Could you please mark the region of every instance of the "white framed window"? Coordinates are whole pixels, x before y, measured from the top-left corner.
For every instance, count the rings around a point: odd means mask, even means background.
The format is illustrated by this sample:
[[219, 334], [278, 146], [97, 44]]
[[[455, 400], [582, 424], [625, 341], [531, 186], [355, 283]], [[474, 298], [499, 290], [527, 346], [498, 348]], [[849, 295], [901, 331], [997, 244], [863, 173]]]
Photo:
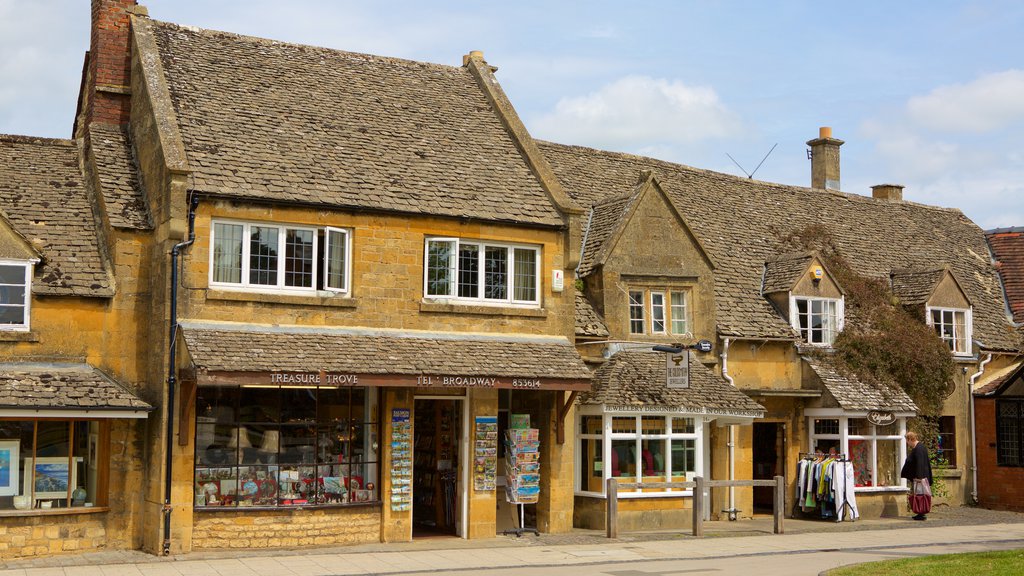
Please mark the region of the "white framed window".
[[629, 307], [630, 329], [631, 334], [645, 334], [645, 318], [644, 295], [643, 291], [629, 291], [628, 295], [629, 299]]
[[823, 410], [811, 409], [808, 424], [811, 452], [844, 454], [853, 464], [855, 488], [859, 491], [882, 490], [906, 487], [906, 483], [900, 476], [900, 471], [906, 456], [904, 436], [906, 432], [906, 417], [897, 417], [893, 423], [883, 426], [870, 423], [865, 414], [839, 414], [827, 409]]
[[35, 261], [13, 260], [0, 259], [0, 330], [7, 331], [26, 331], [30, 330], [31, 282]]
[[690, 332], [689, 328], [687, 298], [687, 292], [681, 291], [672, 291], [670, 294], [670, 304], [671, 332], [674, 334], [687, 334]]
[[329, 227], [323, 228], [270, 223], [213, 220], [211, 234], [210, 287], [262, 291], [302, 292], [315, 293], [319, 288], [344, 294], [350, 291], [351, 246], [349, 230]]
[[467, 302], [537, 306], [540, 302], [540, 251], [539, 247], [497, 243], [478, 240], [436, 237], [425, 240], [424, 295], [428, 298], [446, 298]]
[[843, 325], [844, 303], [842, 299], [807, 298], [791, 296], [790, 306], [791, 314], [791, 324], [800, 334], [804, 342], [815, 345], [831, 346], [834, 342]]
[[[703, 471], [703, 419], [699, 416], [677, 413], [645, 414], [641, 415], [611, 412], [600, 412], [600, 408], [590, 408], [577, 417], [577, 441], [576, 492], [584, 495], [605, 496], [607, 479], [615, 477], [625, 482], [674, 482], [691, 481]], [[673, 495], [684, 496], [692, 495], [692, 490], [620, 490], [619, 496], [625, 498]]]
[[935, 308], [929, 307], [927, 311], [928, 322], [935, 330], [938, 335], [950, 348], [955, 355], [971, 355], [972, 321], [972, 309]]
[[652, 333], [657, 334], [662, 334], [666, 333], [665, 306], [665, 294], [662, 292], [652, 292], [650, 293], [651, 315], [651, 319]]

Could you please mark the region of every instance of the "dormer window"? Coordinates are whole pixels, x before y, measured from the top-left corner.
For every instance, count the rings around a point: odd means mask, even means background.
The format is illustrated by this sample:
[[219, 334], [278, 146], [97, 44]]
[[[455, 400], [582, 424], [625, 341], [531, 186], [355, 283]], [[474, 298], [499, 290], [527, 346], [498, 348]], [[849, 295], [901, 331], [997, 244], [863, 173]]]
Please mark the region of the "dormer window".
[[803, 341], [811, 345], [831, 346], [842, 327], [843, 313], [843, 301], [839, 299], [815, 298], [793, 297], [792, 314], [792, 325], [800, 334]]
[[30, 298], [33, 261], [0, 260], [0, 330], [13, 331], [28, 331], [30, 326]]
[[955, 355], [971, 355], [971, 309], [928, 308], [928, 321], [942, 340], [947, 344]]

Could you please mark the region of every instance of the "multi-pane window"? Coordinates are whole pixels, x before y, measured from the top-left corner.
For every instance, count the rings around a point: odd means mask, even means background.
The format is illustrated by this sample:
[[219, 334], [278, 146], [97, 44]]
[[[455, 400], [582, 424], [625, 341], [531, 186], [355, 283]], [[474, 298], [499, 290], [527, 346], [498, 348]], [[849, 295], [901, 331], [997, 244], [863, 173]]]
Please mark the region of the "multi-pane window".
[[24, 261], [0, 261], [0, 330], [22, 331], [29, 330], [30, 292], [32, 269], [32, 263]]
[[109, 424], [101, 421], [37, 420], [0, 420], [0, 510], [22, 510], [29, 512], [43, 508], [52, 509], [103, 506], [108, 502], [102, 471], [106, 469], [106, 446], [100, 439]]
[[[624, 482], [662, 482], [691, 480], [701, 470], [701, 420], [687, 416], [660, 414], [634, 415], [604, 414], [587, 414], [579, 416], [579, 482], [577, 486], [578, 491], [603, 493], [608, 478], [619, 478]], [[621, 496], [641, 492], [623, 490]], [[689, 494], [688, 491], [674, 491], [679, 494]]]
[[635, 290], [629, 290], [629, 328], [631, 334], [647, 334], [649, 329], [650, 334], [661, 335], [669, 334], [676, 335], [690, 335], [690, 320], [688, 314], [688, 293], [684, 291], [676, 291], [660, 289], [656, 290]]
[[929, 321], [939, 336], [955, 354], [964, 355], [971, 353], [970, 338], [970, 328], [971, 315], [969, 310], [955, 309], [929, 308]]
[[954, 416], [941, 416], [938, 421], [939, 426], [937, 450], [937, 455], [942, 462], [951, 467], [955, 467], [957, 463], [956, 450], [956, 429]]
[[903, 435], [905, 431], [905, 418], [897, 418], [894, 423], [882, 426], [871, 424], [866, 418], [841, 416], [841, 417], [812, 418], [810, 425], [810, 439], [812, 452], [845, 455], [853, 464], [855, 486], [859, 488], [892, 487], [903, 485], [898, 473], [905, 458], [905, 445]]
[[670, 293], [671, 303], [670, 309], [671, 323], [671, 330], [673, 334], [685, 334], [689, 333], [689, 329], [687, 305], [687, 296], [686, 292], [674, 291]]
[[374, 502], [379, 500], [378, 427], [376, 389], [353, 387], [286, 387], [242, 386], [238, 387], [200, 387], [197, 395], [195, 475], [194, 503], [196, 507], [289, 507]]
[[1024, 445], [1024, 399], [1016, 398], [1012, 399], [996, 399], [996, 421], [997, 463], [1001, 466], [1024, 466], [1024, 455], [1022, 455], [1022, 445]]
[[840, 301], [832, 299], [804, 298], [795, 298], [794, 326], [800, 333], [803, 340], [809, 344], [832, 345], [840, 329], [841, 317], [841, 306]]
[[630, 334], [642, 334], [645, 332], [644, 309], [644, 293], [641, 291], [629, 291], [629, 307], [630, 329]]
[[257, 289], [276, 289], [292, 291], [314, 291], [319, 288], [342, 292], [349, 291], [349, 231], [336, 228], [317, 228], [237, 222], [214, 221], [212, 234], [210, 283], [215, 286]]
[[425, 269], [425, 287], [424, 292], [427, 297], [444, 297], [470, 301], [521, 304], [538, 304], [540, 299], [540, 264], [539, 249], [534, 247], [513, 246], [451, 238], [434, 238], [426, 240]]
[[662, 334], [666, 332], [665, 313], [665, 294], [660, 292], [651, 292], [651, 313], [652, 333], [658, 334]]

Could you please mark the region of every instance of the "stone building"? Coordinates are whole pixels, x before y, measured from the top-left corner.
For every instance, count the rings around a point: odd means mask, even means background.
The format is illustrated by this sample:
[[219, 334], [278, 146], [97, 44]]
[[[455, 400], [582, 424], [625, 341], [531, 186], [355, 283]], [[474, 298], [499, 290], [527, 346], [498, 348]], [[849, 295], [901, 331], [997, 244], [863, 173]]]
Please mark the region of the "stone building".
[[[637, 156], [543, 142], [539, 144], [569, 196], [591, 209], [582, 237], [580, 274], [586, 295], [578, 300], [577, 344], [587, 360], [598, 365], [594, 394], [584, 395], [578, 416], [577, 517], [582, 525], [601, 525], [600, 514], [583, 514], [589, 505], [603, 508], [604, 488], [592, 481], [591, 447], [620, 438], [614, 420], [599, 434], [589, 419], [586, 401], [592, 396], [630, 395], [631, 409], [645, 412], [661, 402], [632, 392], [642, 367], [625, 373], [618, 365], [648, 357], [635, 351], [624, 356], [623, 348], [712, 339], [715, 352], [694, 357], [760, 405], [764, 412], [749, 411], [746, 423], [719, 419], [729, 430], [713, 426], [706, 431], [694, 457], [711, 479], [787, 477], [787, 495], [795, 493], [797, 465], [805, 454], [836, 452], [853, 462], [859, 511], [862, 516], [899, 515], [907, 492], [898, 472], [905, 455], [904, 431], [918, 409], [902, 389], [873, 386], [838, 368], [829, 351], [845, 320], [845, 290], [816, 252], [794, 251], [792, 237], [824, 230], [856, 273], [885, 281], [902, 306], [934, 329], [949, 346], [957, 368], [939, 422], [942, 451], [949, 465], [936, 472], [948, 487], [950, 504], [969, 502], [972, 494], [971, 389], [994, 371], [1011, 364], [1019, 351], [1018, 335], [1008, 319], [998, 277], [981, 230], [957, 211], [904, 202], [900, 185], [875, 186], [871, 197], [839, 192], [839, 148], [842, 142], [825, 129], [811, 142], [813, 188], [771, 184]], [[750, 490], [714, 490], [710, 507], [714, 515], [748, 515], [771, 505], [770, 495]], [[637, 508], [646, 524], [687, 522], [674, 503], [652, 504], [650, 493]], [[641, 461], [621, 475], [643, 480]], [[663, 431], [651, 429], [661, 451]], [[667, 369], [661, 367], [652, 379], [663, 379]], [[663, 459], [675, 457], [673, 442]]]

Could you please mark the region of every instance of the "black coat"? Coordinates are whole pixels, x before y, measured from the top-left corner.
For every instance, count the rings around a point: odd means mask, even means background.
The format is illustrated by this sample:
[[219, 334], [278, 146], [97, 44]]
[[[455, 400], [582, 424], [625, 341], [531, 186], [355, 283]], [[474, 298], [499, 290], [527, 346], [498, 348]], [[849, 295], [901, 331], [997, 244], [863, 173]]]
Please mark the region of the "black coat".
[[901, 477], [912, 481], [913, 479], [927, 478], [931, 485], [933, 481], [932, 471], [929, 456], [926, 448], [923, 443], [919, 442], [909, 453], [901, 471]]

